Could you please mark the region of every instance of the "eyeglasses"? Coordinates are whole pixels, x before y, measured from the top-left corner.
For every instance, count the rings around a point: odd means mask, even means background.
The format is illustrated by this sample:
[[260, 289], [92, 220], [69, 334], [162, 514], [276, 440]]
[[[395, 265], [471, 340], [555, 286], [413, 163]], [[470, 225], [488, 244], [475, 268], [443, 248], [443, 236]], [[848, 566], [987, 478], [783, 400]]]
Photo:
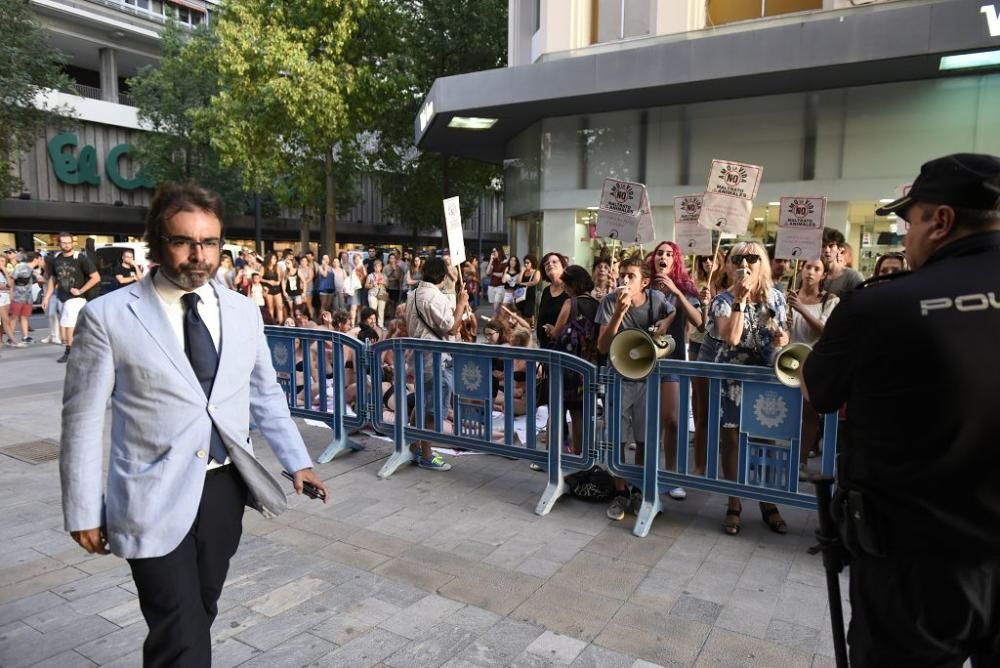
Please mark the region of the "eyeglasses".
[[216, 251], [220, 249], [223, 241], [219, 238], [207, 238], [200, 241], [183, 236], [160, 236], [168, 245], [172, 250], [179, 251], [186, 249], [193, 252], [198, 247], [206, 251]]
[[761, 259], [759, 254], [747, 254], [743, 255], [734, 255], [730, 257], [731, 264], [739, 266], [745, 261], [749, 265], [754, 265]]

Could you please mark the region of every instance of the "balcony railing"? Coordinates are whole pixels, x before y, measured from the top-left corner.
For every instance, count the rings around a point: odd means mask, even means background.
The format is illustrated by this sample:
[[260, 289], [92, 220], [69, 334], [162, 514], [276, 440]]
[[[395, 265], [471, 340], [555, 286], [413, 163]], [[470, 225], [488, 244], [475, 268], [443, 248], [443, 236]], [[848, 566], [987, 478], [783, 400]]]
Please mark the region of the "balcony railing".
[[[73, 83], [71, 86], [73, 92], [82, 97], [98, 100], [104, 100], [101, 88], [77, 83]], [[118, 92], [118, 104], [129, 106], [136, 106], [134, 99], [130, 94], [122, 92]]]

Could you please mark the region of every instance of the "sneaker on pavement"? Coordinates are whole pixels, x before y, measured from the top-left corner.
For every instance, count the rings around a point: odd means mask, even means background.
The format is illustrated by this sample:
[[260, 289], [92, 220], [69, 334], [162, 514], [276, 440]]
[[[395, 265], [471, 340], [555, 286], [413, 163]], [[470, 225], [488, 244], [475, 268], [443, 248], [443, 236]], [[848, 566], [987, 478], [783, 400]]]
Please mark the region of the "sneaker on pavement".
[[431, 459], [425, 459], [421, 457], [418, 462], [418, 466], [423, 469], [442, 472], [450, 470], [452, 468], [450, 464], [446, 462], [441, 455], [435, 453]]
[[687, 494], [684, 488], [679, 487], [669, 490], [668, 494], [672, 499], [677, 500], [682, 500], [686, 499]]
[[22, 341], [26, 344], [32, 344], [34, 343], [34, 339], [29, 336], [25, 336], [27, 337], [23, 337]]
[[64, 352], [64, 354], [59, 358], [57, 360], [58, 363], [65, 363], [68, 361], [69, 357], [69, 352]]
[[630, 503], [628, 496], [620, 495], [613, 498], [606, 512], [607, 517], [612, 520], [619, 521], [623, 519], [625, 515], [626, 509]]
[[26, 342], [22, 341], [14, 343], [12, 343], [8, 344], [13, 347], [18, 348], [25, 348], [29, 345]]
[[633, 514], [638, 515], [642, 505], [643, 499], [642, 492], [634, 488], [630, 494], [630, 508]]

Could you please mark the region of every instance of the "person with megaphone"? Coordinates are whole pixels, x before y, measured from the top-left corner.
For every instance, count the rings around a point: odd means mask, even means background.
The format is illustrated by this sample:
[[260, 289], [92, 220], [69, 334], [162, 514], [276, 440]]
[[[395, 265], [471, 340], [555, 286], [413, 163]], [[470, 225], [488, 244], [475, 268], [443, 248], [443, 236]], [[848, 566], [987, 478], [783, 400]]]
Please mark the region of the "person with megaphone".
[[[788, 343], [788, 335], [785, 329], [788, 308], [784, 295], [773, 286], [767, 250], [758, 242], [741, 242], [732, 247], [726, 269], [730, 279], [730, 287], [716, 296], [710, 308], [710, 332], [722, 341], [715, 361], [724, 363], [769, 366], [777, 350]], [[722, 428], [720, 432], [720, 458], [723, 476], [729, 480], [736, 480], [738, 467], [741, 385], [740, 381], [724, 381], [723, 386], [722, 409]], [[726, 534], [735, 535], [740, 531], [742, 506], [739, 497], [730, 497], [722, 528]], [[787, 533], [787, 526], [775, 504], [760, 502], [762, 520], [776, 533]]]
[[[823, 258], [803, 262], [798, 273], [801, 278], [801, 286], [799, 290], [792, 290], [787, 293], [788, 313], [787, 326], [791, 344], [799, 344], [811, 347], [822, 335], [827, 320], [839, 302], [839, 297], [821, 288], [829, 269], [829, 263]], [[818, 443], [822, 428], [822, 419], [809, 402], [804, 402], [800, 448], [800, 465], [804, 467], [810, 454], [818, 451]]]
[[[660, 291], [650, 290], [650, 268], [641, 256], [635, 255], [620, 262], [620, 275], [623, 285], [609, 294], [602, 300], [597, 312], [596, 322], [600, 327], [597, 346], [601, 354], [608, 354], [613, 340], [620, 330], [635, 329], [644, 333], [654, 328], [656, 334], [665, 336], [674, 318], [675, 311]], [[621, 410], [622, 414], [622, 445], [635, 441], [635, 462], [640, 466], [644, 460], [644, 444], [646, 417], [645, 381], [623, 382]], [[607, 516], [612, 520], [622, 520], [629, 505], [634, 513], [641, 504], [641, 493], [633, 492], [630, 496], [627, 482], [620, 478], [614, 478], [616, 495], [607, 509]]]

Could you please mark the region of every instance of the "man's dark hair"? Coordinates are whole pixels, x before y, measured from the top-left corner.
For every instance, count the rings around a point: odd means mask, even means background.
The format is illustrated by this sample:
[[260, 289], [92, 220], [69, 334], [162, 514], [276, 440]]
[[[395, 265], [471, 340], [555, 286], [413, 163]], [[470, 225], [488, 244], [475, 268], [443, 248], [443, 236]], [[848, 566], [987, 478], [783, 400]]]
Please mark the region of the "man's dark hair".
[[223, 202], [218, 194], [187, 180], [186, 182], [164, 182], [159, 186], [154, 194], [147, 217], [145, 234], [144, 238], [148, 246], [150, 259], [154, 262], [162, 263], [164, 245], [163, 236], [166, 222], [181, 211], [189, 212], [198, 210], [213, 214], [222, 223], [224, 213]]
[[338, 328], [345, 324], [350, 323], [350, 318], [349, 314], [345, 311], [341, 310], [337, 310], [332, 313], [331, 318], [331, 324]]
[[363, 307], [360, 314], [360, 319], [362, 323], [366, 320], [373, 315], [377, 315], [376, 311], [370, 307]]
[[25, 254], [24, 261], [29, 263], [33, 261], [39, 257], [38, 253], [34, 251], [29, 251]]
[[584, 267], [577, 265], [570, 265], [563, 272], [562, 280], [567, 290], [575, 296], [577, 296], [588, 293], [594, 289], [594, 283], [591, 276]]
[[422, 268], [422, 279], [427, 282], [436, 285], [442, 282], [446, 275], [446, 268], [443, 259], [435, 256], [427, 259]]
[[74, 237], [73, 233], [63, 231], [65, 232], [59, 232], [57, 236], [57, 241], [69, 237], [72, 241]]
[[823, 240], [822, 242], [824, 246], [832, 244], [836, 244], [837, 246], [842, 248], [845, 246], [846, 240], [844, 236], [840, 231], [833, 228], [825, 227], [823, 231]]
[[640, 254], [635, 254], [621, 261], [619, 268], [620, 274], [624, 274], [628, 267], [637, 267], [640, 271], [640, 276], [644, 279], [649, 279], [651, 276], [649, 267], [647, 262], [642, 258]]

